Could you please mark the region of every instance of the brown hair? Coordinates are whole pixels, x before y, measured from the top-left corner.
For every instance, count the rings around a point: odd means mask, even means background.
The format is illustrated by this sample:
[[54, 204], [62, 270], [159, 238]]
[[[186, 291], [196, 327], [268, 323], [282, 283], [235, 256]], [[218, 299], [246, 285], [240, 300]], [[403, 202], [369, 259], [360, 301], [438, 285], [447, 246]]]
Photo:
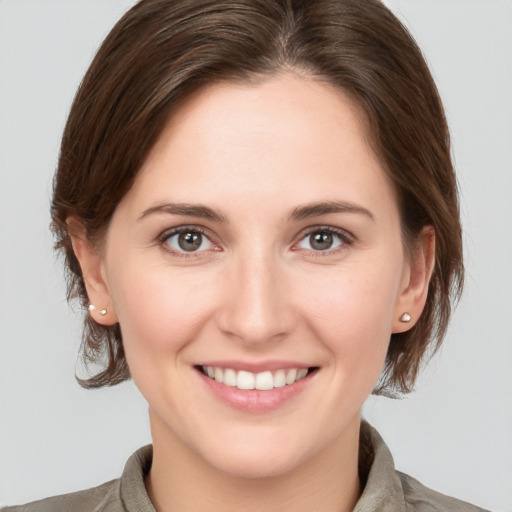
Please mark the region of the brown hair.
[[[410, 331], [392, 336], [383, 372], [375, 393], [410, 392], [425, 354], [435, 352], [444, 337], [453, 301], [461, 291], [463, 278], [462, 249], [456, 181], [451, 161], [448, 128], [437, 89], [421, 53], [410, 34], [379, 0], [142, 0], [124, 15], [106, 38], [86, 74], [74, 100], [63, 136], [60, 158], [54, 184], [52, 216], [57, 248], [64, 251], [68, 274], [68, 299], [79, 298], [84, 307], [88, 302], [80, 267], [72, 248], [66, 221], [71, 215], [81, 220], [90, 241], [99, 245], [118, 203], [130, 188], [137, 173], [170, 116], [184, 98], [205, 84], [223, 80], [247, 81], [288, 69], [325, 81], [350, 94], [367, 115], [373, 147], [398, 192], [405, 244], [410, 247], [424, 226], [433, 226], [436, 236], [436, 258], [426, 306], [417, 324]], [[86, 314], [82, 346], [83, 361], [106, 364], [103, 370], [89, 379], [78, 381], [85, 387], [111, 386], [129, 378], [119, 325], [107, 327], [97, 324]]]

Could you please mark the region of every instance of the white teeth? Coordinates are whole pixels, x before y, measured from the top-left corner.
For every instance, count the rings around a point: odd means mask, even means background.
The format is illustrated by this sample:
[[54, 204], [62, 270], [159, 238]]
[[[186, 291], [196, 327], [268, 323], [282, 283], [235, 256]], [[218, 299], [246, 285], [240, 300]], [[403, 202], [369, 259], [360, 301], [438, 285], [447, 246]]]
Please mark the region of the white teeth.
[[214, 377], [217, 382], [222, 383], [223, 383], [223, 373], [222, 369], [218, 368], [215, 368], [214, 373]]
[[304, 368], [298, 369], [295, 368], [287, 370], [281, 369], [274, 372], [266, 371], [255, 374], [251, 372], [241, 370], [237, 372], [236, 370], [228, 368], [224, 369], [219, 367], [203, 366], [202, 368], [204, 374], [218, 382], [231, 387], [236, 387], [242, 390], [250, 390], [254, 389], [261, 390], [270, 390], [292, 384], [306, 377], [308, 373], [308, 369]]
[[255, 374], [245, 371], [239, 371], [237, 377], [237, 388], [244, 390], [250, 390], [255, 388]]
[[232, 369], [225, 369], [224, 374], [223, 383], [228, 386], [235, 387], [237, 384], [237, 377], [236, 372]]
[[275, 373], [274, 378], [274, 387], [282, 387], [286, 385], [286, 376], [284, 370], [279, 370]]
[[302, 379], [307, 375], [308, 371], [307, 369], [300, 369], [297, 373], [297, 377], [296, 379], [297, 381]]
[[297, 371], [296, 369], [292, 369], [291, 371], [290, 369], [286, 375], [286, 384], [290, 385], [291, 384], [296, 381]]
[[262, 390], [269, 390], [274, 388], [272, 372], [268, 371], [264, 371], [266, 372], [258, 373], [256, 376], [255, 389]]

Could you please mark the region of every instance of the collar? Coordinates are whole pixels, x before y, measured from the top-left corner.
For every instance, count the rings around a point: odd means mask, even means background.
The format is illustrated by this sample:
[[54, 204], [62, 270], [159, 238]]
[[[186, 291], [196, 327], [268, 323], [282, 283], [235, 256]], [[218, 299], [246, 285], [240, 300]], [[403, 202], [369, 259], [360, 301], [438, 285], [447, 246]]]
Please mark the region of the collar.
[[[406, 507], [402, 485], [399, 475], [396, 471], [391, 453], [378, 432], [365, 421], [361, 422], [359, 453], [359, 472], [364, 491], [352, 512], [368, 512], [372, 511], [387, 512], [406, 512]], [[145, 487], [144, 480], [151, 467], [152, 457], [152, 445], [147, 445], [134, 453], [127, 462], [120, 483], [120, 495], [127, 512], [156, 512], [149, 498]]]

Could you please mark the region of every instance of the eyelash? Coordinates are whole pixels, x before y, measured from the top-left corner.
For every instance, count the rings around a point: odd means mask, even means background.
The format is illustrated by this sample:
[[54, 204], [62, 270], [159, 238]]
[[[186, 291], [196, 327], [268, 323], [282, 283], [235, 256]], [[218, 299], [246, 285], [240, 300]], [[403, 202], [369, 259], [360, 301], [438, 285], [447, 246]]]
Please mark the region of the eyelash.
[[[339, 238], [341, 244], [333, 250], [318, 251], [310, 250], [309, 252], [316, 257], [324, 257], [339, 253], [354, 244], [355, 240], [353, 235], [344, 230], [330, 226], [313, 226], [302, 233], [299, 240], [295, 245], [301, 242], [313, 233], [329, 233]], [[186, 258], [197, 257], [199, 253], [205, 251], [191, 251], [188, 253], [185, 251], [178, 251], [171, 249], [167, 242], [174, 236], [189, 232], [199, 234], [209, 240], [211, 244], [215, 245], [206, 234], [205, 230], [202, 227], [194, 225], [183, 225], [164, 232], [158, 237], [158, 243], [162, 246], [164, 250], [175, 256]]]
[[205, 230], [199, 226], [195, 226], [183, 225], [164, 232], [158, 237], [158, 241], [165, 251], [175, 256], [186, 258], [197, 257], [198, 252], [192, 250], [189, 254], [185, 251], [177, 251], [173, 249], [169, 246], [167, 242], [174, 236], [179, 235], [183, 233], [196, 233], [206, 238], [213, 244], [210, 239], [205, 233]]
[[314, 233], [328, 233], [337, 236], [341, 242], [340, 246], [333, 249], [329, 249], [324, 251], [320, 251], [310, 250], [309, 252], [316, 257], [324, 257], [339, 253], [354, 244], [355, 240], [353, 235], [344, 230], [330, 226], [315, 226], [306, 229], [300, 238], [299, 243]]

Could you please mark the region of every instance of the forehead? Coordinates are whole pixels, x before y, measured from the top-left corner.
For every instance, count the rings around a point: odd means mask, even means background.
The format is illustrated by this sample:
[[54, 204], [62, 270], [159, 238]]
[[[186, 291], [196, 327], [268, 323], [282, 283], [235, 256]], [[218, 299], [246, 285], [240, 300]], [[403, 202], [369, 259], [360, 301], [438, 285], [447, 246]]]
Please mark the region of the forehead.
[[198, 201], [219, 205], [228, 199], [233, 205], [239, 201], [246, 205], [249, 196], [254, 202], [276, 196], [283, 205], [287, 202], [306, 203], [320, 195], [324, 199], [347, 199], [369, 203], [381, 200], [383, 187], [392, 196], [393, 191], [370, 145], [365, 117], [358, 105], [346, 94], [328, 84], [292, 74], [281, 74], [255, 84], [239, 83], [217, 83], [200, 90], [185, 101], [172, 116], [145, 162], [130, 193], [138, 202], [174, 200], [183, 202]]

